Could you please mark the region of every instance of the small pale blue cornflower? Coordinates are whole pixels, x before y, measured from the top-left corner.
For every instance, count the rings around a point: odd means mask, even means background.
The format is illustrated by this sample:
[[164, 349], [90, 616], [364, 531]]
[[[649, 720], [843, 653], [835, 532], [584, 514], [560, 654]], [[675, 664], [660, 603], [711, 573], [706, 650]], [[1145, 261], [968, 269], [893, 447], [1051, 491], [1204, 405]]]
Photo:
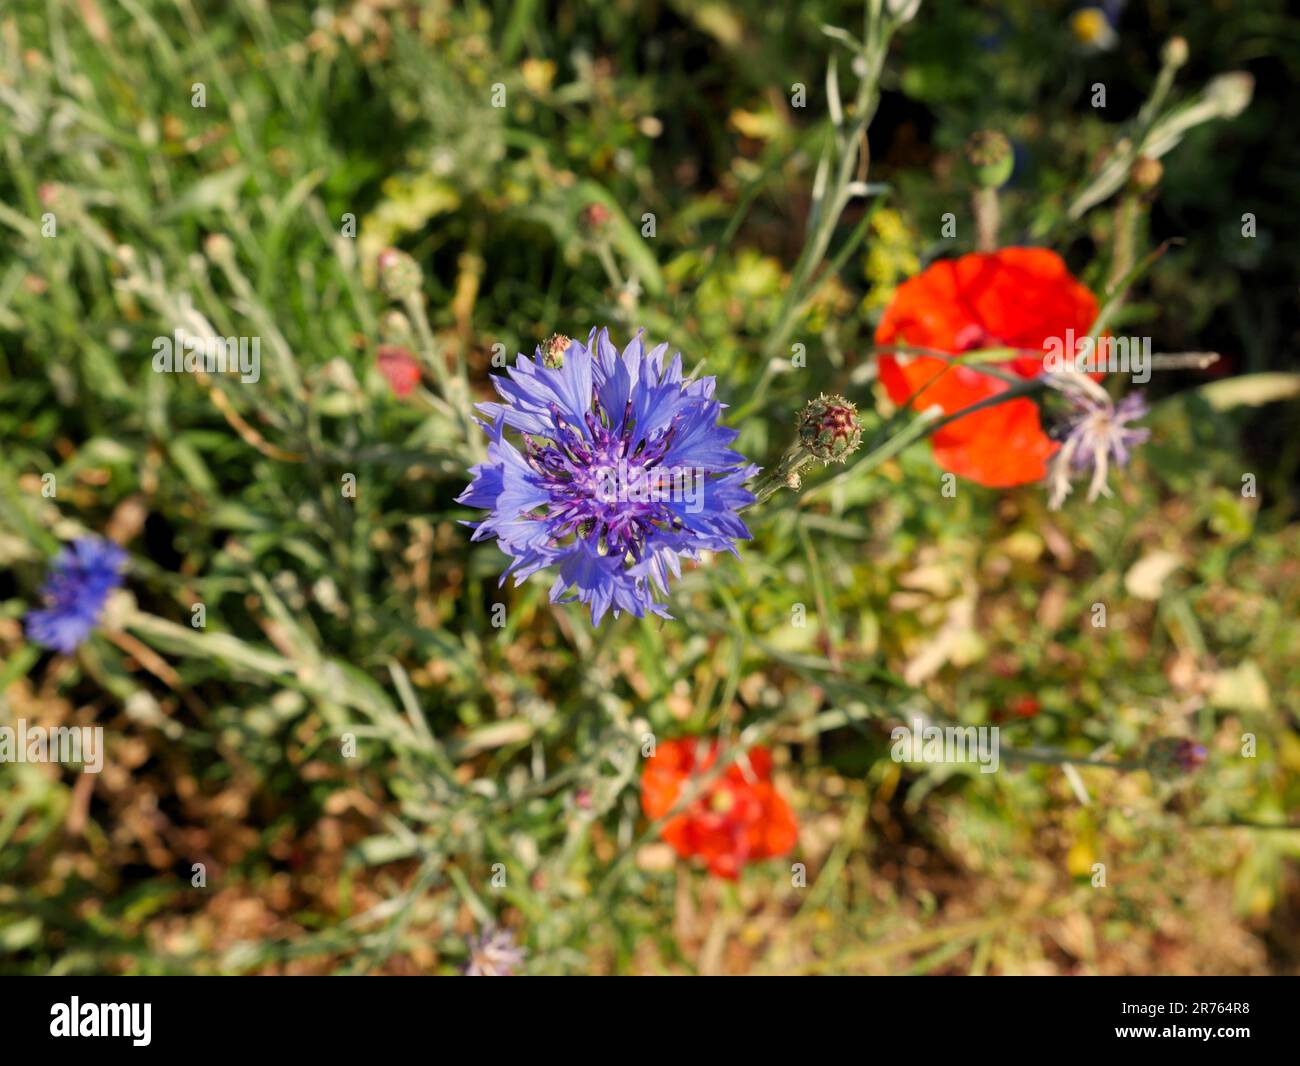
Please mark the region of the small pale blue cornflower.
[[516, 970], [524, 964], [526, 951], [517, 945], [513, 934], [510, 930], [492, 926], [485, 928], [479, 936], [468, 938], [469, 960], [464, 970], [464, 976], [516, 976]]
[[42, 590], [46, 607], [29, 611], [25, 618], [28, 638], [35, 643], [69, 655], [86, 640], [97, 623], [109, 593], [121, 585], [128, 554], [115, 544], [97, 537], [84, 537], [75, 541], [55, 558]]
[[[514, 573], [517, 586], [534, 573], [553, 566], [558, 573], [549, 595], [553, 603], [579, 601], [589, 606], [593, 625], [608, 611], [670, 617], [655, 592], [667, 592], [669, 575], [680, 576], [680, 559], [697, 559], [703, 551], [731, 551], [750, 535], [738, 512], [755, 500], [743, 484], [759, 471], [729, 446], [739, 434], [718, 424], [724, 405], [714, 399], [714, 378], [684, 379], [680, 353], [666, 361], [667, 344], [646, 351], [640, 334], [619, 354], [604, 330], [592, 330], [586, 345], [559, 336], [492, 381], [504, 402], [477, 405], [487, 417], [488, 461], [472, 468], [473, 480], [457, 501], [490, 512], [472, 527], [474, 541], [493, 537], [511, 561], [500, 581]], [[522, 448], [505, 438], [507, 429], [522, 436]]]
[[1067, 422], [1053, 435], [1062, 441], [1061, 447], [1051, 460], [1047, 477], [1049, 489], [1049, 509], [1057, 511], [1072, 490], [1072, 478], [1091, 469], [1092, 474], [1087, 498], [1090, 503], [1102, 495], [1111, 496], [1107, 481], [1110, 468], [1126, 466], [1132, 448], [1148, 439], [1149, 429], [1128, 425], [1148, 415], [1149, 409], [1140, 392], [1128, 393], [1118, 404], [1114, 404], [1104, 390], [1083, 375], [1075, 375], [1074, 387], [1061, 389], [1069, 396], [1073, 411]]

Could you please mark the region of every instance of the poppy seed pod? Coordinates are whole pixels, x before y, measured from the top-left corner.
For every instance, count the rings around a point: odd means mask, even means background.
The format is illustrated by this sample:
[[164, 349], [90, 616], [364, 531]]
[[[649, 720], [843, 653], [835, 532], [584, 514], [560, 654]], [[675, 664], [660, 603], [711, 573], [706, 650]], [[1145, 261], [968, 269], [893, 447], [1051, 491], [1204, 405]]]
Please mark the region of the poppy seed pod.
[[974, 182], [982, 188], [998, 188], [1010, 179], [1014, 166], [1014, 154], [1006, 137], [999, 131], [986, 129], [977, 131], [968, 138], [965, 148], [966, 159], [970, 166]]

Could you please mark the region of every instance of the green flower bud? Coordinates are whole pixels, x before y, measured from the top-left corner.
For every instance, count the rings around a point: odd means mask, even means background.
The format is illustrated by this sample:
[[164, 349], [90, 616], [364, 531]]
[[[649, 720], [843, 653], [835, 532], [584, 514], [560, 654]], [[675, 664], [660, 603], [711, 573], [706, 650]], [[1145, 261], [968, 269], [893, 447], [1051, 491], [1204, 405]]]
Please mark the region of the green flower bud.
[[610, 219], [610, 211], [604, 204], [597, 202], [592, 202], [583, 209], [581, 217], [583, 227], [591, 233], [599, 233], [604, 230]]
[[223, 233], [212, 233], [205, 238], [203, 244], [205, 252], [214, 263], [233, 262], [235, 255], [235, 247], [233, 241]]
[[417, 263], [407, 254], [395, 248], [385, 248], [379, 255], [377, 261], [380, 290], [392, 300], [401, 301], [419, 293], [422, 285], [422, 273]]
[[1220, 118], [1232, 118], [1243, 112], [1253, 98], [1254, 78], [1247, 72], [1229, 72], [1215, 77], [1208, 83], [1204, 92], [1204, 99], [1213, 106]]
[[381, 339], [385, 344], [405, 346], [410, 346], [413, 342], [413, 334], [411, 325], [405, 314], [395, 309], [390, 309], [380, 316], [379, 323], [379, 332]]
[[1159, 183], [1163, 175], [1163, 166], [1158, 160], [1144, 156], [1140, 156], [1134, 161], [1130, 173], [1130, 182], [1137, 191], [1147, 191], [1156, 187]]
[[1181, 36], [1174, 36], [1168, 40], [1162, 48], [1161, 57], [1163, 64], [1174, 69], [1180, 68], [1187, 62], [1189, 55], [1189, 48], [1187, 40]]
[[798, 416], [797, 427], [801, 444], [807, 452], [824, 463], [842, 462], [861, 445], [861, 426], [855, 404], [838, 395], [828, 397], [824, 395], [809, 402]]

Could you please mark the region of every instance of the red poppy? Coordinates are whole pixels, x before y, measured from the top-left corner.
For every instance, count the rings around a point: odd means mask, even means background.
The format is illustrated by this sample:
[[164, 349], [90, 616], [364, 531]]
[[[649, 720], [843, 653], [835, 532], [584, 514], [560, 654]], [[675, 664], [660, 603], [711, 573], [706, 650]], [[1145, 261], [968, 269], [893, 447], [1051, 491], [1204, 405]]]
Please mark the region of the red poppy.
[[[1029, 379], [1041, 372], [1049, 338], [1064, 340], [1069, 329], [1079, 338], [1087, 335], [1099, 311], [1095, 297], [1071, 275], [1059, 255], [1042, 248], [1010, 248], [987, 254], [973, 254], [936, 263], [899, 286], [876, 331], [876, 345], [885, 347], [892, 342], [957, 354], [979, 348], [1006, 347], [1028, 350], [999, 368]], [[989, 487], [1005, 487], [1039, 480], [1046, 475], [1046, 461], [1059, 446], [1041, 430], [1037, 405], [1028, 398], [1001, 403], [961, 418], [931, 436], [935, 460], [942, 468]], [[884, 353], [879, 358], [880, 380], [894, 403], [909, 402], [919, 410], [936, 404], [948, 415], [1008, 389], [1007, 382], [964, 366], [953, 367], [943, 356]]]
[[1017, 716], [1023, 718], [1033, 718], [1041, 711], [1041, 702], [1031, 695], [1022, 695], [1012, 704], [1012, 709]]
[[380, 371], [387, 379], [394, 394], [400, 398], [409, 394], [420, 380], [420, 368], [414, 356], [405, 348], [395, 345], [384, 345], [379, 348], [377, 354], [377, 364]]
[[[772, 758], [766, 748], [756, 747], [727, 767], [691, 804], [664, 825], [661, 836], [682, 858], [697, 856], [704, 859], [711, 873], [730, 880], [736, 880], [743, 865], [789, 852], [797, 840], [797, 824], [793, 811], [776, 790], [771, 780]], [[642, 777], [642, 808], [651, 820], [665, 816], [677, 804], [688, 781], [707, 772], [717, 760], [719, 742], [688, 738], [662, 742], [647, 762]]]

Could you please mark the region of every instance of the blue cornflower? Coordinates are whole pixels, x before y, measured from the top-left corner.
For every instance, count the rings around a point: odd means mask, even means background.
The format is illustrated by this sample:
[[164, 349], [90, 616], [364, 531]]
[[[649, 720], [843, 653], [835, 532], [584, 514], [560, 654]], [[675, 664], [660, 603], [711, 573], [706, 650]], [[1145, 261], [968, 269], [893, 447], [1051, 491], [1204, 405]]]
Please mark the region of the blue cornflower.
[[71, 546], [62, 550], [53, 563], [42, 592], [46, 605], [44, 609], [29, 611], [26, 616], [27, 635], [33, 642], [69, 655], [87, 638], [97, 622], [109, 592], [120, 586], [128, 555], [117, 545], [97, 537], [84, 537], [73, 542]]
[[[474, 541], [496, 536], [499, 548], [513, 559], [500, 580], [514, 572], [517, 586], [534, 573], [554, 565], [559, 571], [549, 596], [554, 603], [579, 601], [590, 606], [593, 625], [609, 610], [671, 617], [656, 599], [655, 587], [666, 594], [669, 574], [680, 576], [680, 558], [697, 559], [703, 550], [735, 552], [733, 541], [750, 537], [737, 512], [755, 501], [743, 484], [759, 470], [728, 447], [738, 434], [717, 423], [724, 406], [714, 399], [714, 378], [683, 379], [680, 353], [664, 366], [667, 344], [645, 351], [640, 332], [620, 355], [604, 330], [592, 330], [586, 344], [555, 337], [531, 359], [520, 354], [515, 367], [493, 381], [504, 402], [477, 405], [488, 418], [488, 461], [472, 468], [473, 480], [457, 501], [491, 511], [474, 529]], [[504, 437], [507, 428], [522, 434], [522, 451]]]

